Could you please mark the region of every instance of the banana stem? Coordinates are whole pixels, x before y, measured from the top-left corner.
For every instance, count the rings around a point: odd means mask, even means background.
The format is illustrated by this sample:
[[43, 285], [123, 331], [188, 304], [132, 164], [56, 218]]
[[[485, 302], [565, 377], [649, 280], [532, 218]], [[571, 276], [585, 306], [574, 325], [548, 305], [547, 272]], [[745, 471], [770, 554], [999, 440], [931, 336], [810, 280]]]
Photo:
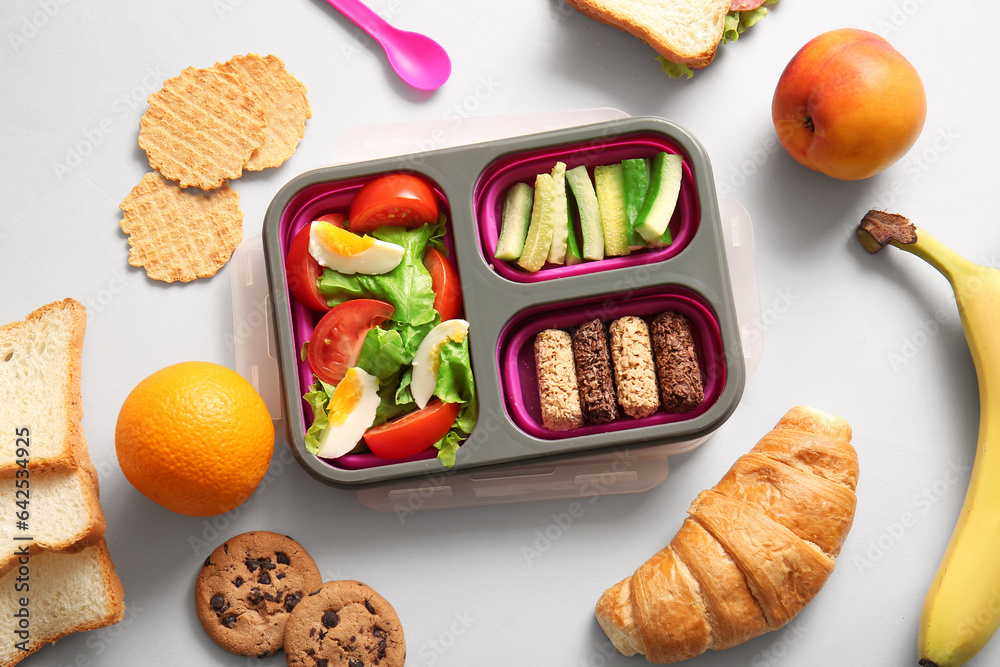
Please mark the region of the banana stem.
[[956, 289], [960, 287], [958, 280], [966, 278], [979, 267], [944, 245], [925, 230], [912, 224], [905, 217], [871, 209], [863, 218], [857, 232], [865, 248], [871, 253], [877, 252], [887, 245], [892, 245], [922, 258], [947, 278]]

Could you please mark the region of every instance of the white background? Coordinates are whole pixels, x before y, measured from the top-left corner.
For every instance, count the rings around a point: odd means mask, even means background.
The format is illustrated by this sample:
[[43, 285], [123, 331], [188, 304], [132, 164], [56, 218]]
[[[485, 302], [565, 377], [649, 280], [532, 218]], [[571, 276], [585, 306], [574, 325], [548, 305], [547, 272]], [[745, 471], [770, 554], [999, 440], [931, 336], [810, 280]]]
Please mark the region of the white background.
[[[995, 204], [1000, 133], [996, 123], [998, 58], [983, 4], [901, 0], [786, 1], [691, 81], [668, 80], [643, 43], [549, 0], [464, 3], [423, 0], [373, 0], [373, 6], [400, 27], [429, 33], [446, 47], [455, 63], [451, 80], [433, 95], [414, 92], [395, 78], [378, 47], [321, 0], [182, 0], [143, 2], [116, 0], [4, 0], [0, 15], [0, 321], [16, 321], [43, 304], [72, 295], [89, 307], [83, 362], [84, 428], [100, 475], [108, 542], [124, 587], [127, 610], [121, 625], [65, 639], [25, 660], [24, 665], [258, 665], [223, 652], [206, 638], [194, 614], [192, 588], [200, 563], [219, 540], [247, 529], [272, 529], [297, 537], [317, 559], [325, 579], [350, 578], [366, 581], [393, 603], [403, 620], [411, 665], [637, 665], [644, 661], [614, 656], [592, 613], [598, 595], [670, 541], [695, 494], [712, 485], [789, 407], [806, 403], [851, 421], [862, 468], [856, 521], [834, 573], [821, 593], [789, 626], [733, 649], [692, 659], [691, 666], [914, 665], [920, 605], [957, 517], [971, 467], [979, 414], [975, 376], [948, 284], [919, 259], [892, 249], [874, 257], [864, 252], [852, 233], [863, 212], [874, 205], [903, 213], [976, 262], [1000, 266], [1000, 235]], [[361, 507], [353, 493], [315, 483], [279, 447], [266, 483], [240, 511], [211, 520], [173, 515], [134, 491], [117, 467], [113, 436], [119, 406], [139, 380], [170, 363], [198, 359], [234, 366], [230, 268], [191, 284], [162, 284], [129, 265], [118, 205], [149, 167], [135, 140], [146, 97], [188, 65], [208, 66], [246, 52], [277, 54], [308, 87], [313, 114], [296, 155], [281, 167], [234, 181], [245, 216], [245, 238], [258, 235], [267, 205], [281, 185], [302, 171], [336, 162], [336, 137], [357, 125], [605, 107], [668, 118], [689, 129], [708, 148], [720, 194], [741, 200], [754, 219], [766, 351], [734, 415], [705, 446], [672, 459], [668, 481], [645, 493], [602, 497], [565, 522], [571, 500], [427, 511], [400, 517]], [[861, 182], [838, 182], [799, 166], [777, 146], [769, 112], [773, 89], [786, 62], [811, 36], [838, 27], [858, 27], [885, 35], [921, 72], [929, 101], [926, 127], [911, 152], [883, 174]], [[982, 666], [1000, 663], [1000, 639], [969, 664]]]

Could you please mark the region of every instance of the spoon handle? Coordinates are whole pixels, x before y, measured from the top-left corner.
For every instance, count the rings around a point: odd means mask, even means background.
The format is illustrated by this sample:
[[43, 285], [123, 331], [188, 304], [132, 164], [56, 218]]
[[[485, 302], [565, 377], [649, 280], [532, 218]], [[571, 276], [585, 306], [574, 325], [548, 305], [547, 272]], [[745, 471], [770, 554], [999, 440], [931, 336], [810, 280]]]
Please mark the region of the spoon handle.
[[374, 39], [381, 43], [381, 34], [387, 25], [380, 16], [367, 6], [358, 0], [326, 0], [329, 4], [339, 11]]

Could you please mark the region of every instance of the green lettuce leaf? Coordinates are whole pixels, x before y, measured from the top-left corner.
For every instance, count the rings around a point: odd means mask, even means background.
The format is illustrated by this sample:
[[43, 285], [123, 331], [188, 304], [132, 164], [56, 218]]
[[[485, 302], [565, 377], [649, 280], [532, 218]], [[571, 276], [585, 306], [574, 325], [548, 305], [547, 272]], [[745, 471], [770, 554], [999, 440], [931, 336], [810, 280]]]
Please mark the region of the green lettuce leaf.
[[445, 402], [462, 404], [456, 421], [449, 433], [435, 444], [438, 449], [437, 459], [447, 467], [454, 467], [456, 452], [461, 443], [471, 435], [478, 417], [478, 403], [472, 373], [468, 344], [468, 336], [461, 343], [449, 342], [442, 346], [440, 354], [440, 364], [437, 382], [433, 394]]
[[417, 326], [436, 321], [439, 317], [433, 306], [434, 297], [431, 276], [422, 262], [427, 246], [436, 247], [444, 233], [444, 225], [439, 222], [414, 229], [384, 226], [372, 231], [372, 236], [384, 241], [397, 244], [404, 248], [404, 255], [399, 265], [388, 273], [379, 275], [367, 275], [361, 274], [345, 275], [326, 268], [318, 283], [319, 293], [333, 306], [353, 298], [372, 298], [386, 301], [395, 308], [391, 320], [401, 323]]
[[661, 55], [657, 55], [656, 59], [660, 64], [663, 70], [669, 77], [678, 79], [683, 78], [691, 79], [694, 73], [692, 69], [686, 65], [670, 61]]
[[328, 425], [328, 418], [326, 406], [335, 387], [316, 377], [316, 383], [310, 386], [308, 391], [303, 398], [311, 407], [313, 414], [313, 420], [305, 435], [304, 442], [306, 451], [312, 454], [316, 454], [320, 446], [319, 438]]

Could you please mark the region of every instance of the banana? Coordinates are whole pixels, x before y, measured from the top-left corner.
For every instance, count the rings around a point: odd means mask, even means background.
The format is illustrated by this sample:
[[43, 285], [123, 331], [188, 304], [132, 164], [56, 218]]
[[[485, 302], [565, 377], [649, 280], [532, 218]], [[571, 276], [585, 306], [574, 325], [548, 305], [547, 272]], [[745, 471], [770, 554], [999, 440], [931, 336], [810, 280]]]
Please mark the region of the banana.
[[984, 647], [1000, 625], [1000, 271], [968, 261], [901, 216], [880, 211], [869, 211], [856, 231], [866, 249], [873, 253], [890, 244], [924, 259], [947, 278], [953, 288], [963, 327], [976, 370], [980, 400], [980, 424], [976, 454], [969, 486], [959, 518], [942, 561], [926, 596], [922, 610], [918, 638], [919, 664], [924, 667], [958, 667], [966, 663]]

